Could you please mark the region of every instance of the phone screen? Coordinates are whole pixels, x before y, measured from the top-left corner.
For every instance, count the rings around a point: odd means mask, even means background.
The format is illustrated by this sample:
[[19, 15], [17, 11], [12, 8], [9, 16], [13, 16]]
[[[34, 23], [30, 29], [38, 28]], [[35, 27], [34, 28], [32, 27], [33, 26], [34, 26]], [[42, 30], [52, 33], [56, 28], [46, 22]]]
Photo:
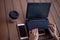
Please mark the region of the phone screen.
[[21, 38], [22, 37], [26, 37], [27, 35], [26, 28], [25, 30], [25, 25], [23, 24], [18, 24], [18, 31], [20, 32], [18, 32]]

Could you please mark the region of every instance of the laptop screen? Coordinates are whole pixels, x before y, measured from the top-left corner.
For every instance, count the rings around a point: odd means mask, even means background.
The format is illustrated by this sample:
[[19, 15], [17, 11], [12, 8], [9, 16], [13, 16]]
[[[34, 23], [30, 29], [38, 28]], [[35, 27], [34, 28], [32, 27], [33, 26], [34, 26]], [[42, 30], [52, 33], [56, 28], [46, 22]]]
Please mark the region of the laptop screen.
[[52, 4], [48, 3], [28, 3], [27, 6], [27, 12], [26, 17], [27, 19], [40, 18], [44, 18], [48, 17], [49, 12], [50, 8], [50, 5]]

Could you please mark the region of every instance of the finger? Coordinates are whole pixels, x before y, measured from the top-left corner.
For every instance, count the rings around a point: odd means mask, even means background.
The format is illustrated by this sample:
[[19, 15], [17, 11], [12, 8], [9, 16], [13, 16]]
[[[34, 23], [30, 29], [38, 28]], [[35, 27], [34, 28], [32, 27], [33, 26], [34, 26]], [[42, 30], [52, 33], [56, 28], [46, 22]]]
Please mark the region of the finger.
[[36, 29], [34, 29], [32, 30], [32, 34], [33, 34], [36, 40], [39, 38], [38, 31], [37, 27]]
[[35, 29], [35, 35], [37, 35], [37, 38], [39, 36], [38, 31], [38, 29]]
[[32, 29], [32, 34], [36, 35], [35, 34], [35, 29]]
[[38, 34], [38, 29], [36, 27], [35, 32], [35, 34]]
[[49, 26], [52, 28], [54, 28], [54, 26], [52, 25]]
[[36, 28], [37, 29], [33, 29], [32, 32], [34, 35], [38, 34], [38, 29]]
[[[54, 24], [49, 26], [52, 27], [50, 28], [56, 29], [56, 25]], [[53, 27], [53, 25], [54, 25], [54, 26]]]
[[56, 30], [52, 27], [50, 27], [50, 30], [53, 32]]
[[50, 25], [50, 29], [55, 35], [56, 33], [56, 28], [55, 28], [51, 26]]
[[57, 39], [57, 35], [54, 33], [49, 29], [49, 31], [52, 37], [56, 37]]
[[52, 33], [51, 29], [50, 28], [48, 29], [50, 33]]
[[49, 28], [53, 31], [56, 29], [54, 28], [51, 24]]
[[55, 28], [56, 26], [56, 24], [49, 24]]
[[56, 28], [56, 24], [54, 24], [55, 29]]
[[54, 32], [55, 34], [57, 29], [55, 23], [53, 27], [52, 26], [50, 27], [54, 29]]
[[32, 39], [33, 37], [32, 34], [33, 36], [32, 32], [33, 31], [29, 31], [29, 37], [31, 37], [32, 35]]
[[49, 27], [49, 31], [52, 37], [53, 35], [54, 37], [54, 34], [50, 29]]
[[50, 24], [49, 26], [54, 26], [54, 24]]
[[51, 34], [53, 34], [53, 33], [50, 28], [48, 29]]

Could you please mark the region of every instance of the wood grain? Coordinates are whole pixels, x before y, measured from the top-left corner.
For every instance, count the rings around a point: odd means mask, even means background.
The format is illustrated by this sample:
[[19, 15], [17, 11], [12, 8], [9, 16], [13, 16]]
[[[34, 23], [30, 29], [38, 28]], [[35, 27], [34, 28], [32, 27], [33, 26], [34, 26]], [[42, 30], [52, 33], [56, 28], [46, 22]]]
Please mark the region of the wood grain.
[[47, 1], [45, 0], [39, 0], [42, 2], [40, 3], [45, 3]]
[[[51, 7], [55, 7], [53, 6], [50, 7], [50, 16], [51, 15], [49, 19], [51, 23], [57, 25], [55, 24], [55, 20], [53, 16], [52, 15], [51, 9], [53, 9]], [[50, 3], [52, 4], [50, 5], [54, 4], [50, 1], [52, 0], [45, 0]], [[57, 32], [56, 32], [58, 36], [59, 34], [57, 29]], [[51, 19], [52, 17], [52, 21]], [[57, 27], [58, 26], [56, 26], [56, 27]]]
[[40, 0], [33, 0], [35, 1], [33, 2], [40, 3]]
[[4, 0], [0, 0], [0, 40], [8, 40], [8, 31], [6, 19], [5, 8], [4, 4]]
[[53, 0], [50, 2], [52, 2], [55, 9], [57, 13], [56, 13], [60, 21], [60, 7], [57, 2], [58, 1]]
[[21, 3], [22, 13], [24, 20], [25, 23], [26, 17], [27, 7], [27, 3], [29, 3], [25, 0], [20, 0]]
[[33, 2], [35, 0], [27, 0], [27, 2]]
[[24, 18], [23, 14], [21, 4], [20, 0], [13, 0], [13, 4], [14, 8], [13, 6], [14, 10], [15, 10], [19, 13], [19, 17], [17, 21], [17, 24], [23, 23], [24, 19], [23, 16]]
[[[43, 3], [41, 2], [46, 3], [51, 2], [51, 6], [48, 19], [49, 19], [50, 23], [54, 23], [53, 24], [55, 23], [57, 26], [57, 31], [58, 29], [57, 33], [59, 36], [60, 32], [60, 26], [59, 28], [60, 24], [60, 0], [0, 0], [0, 19], [1, 17], [0, 22], [0, 40], [19, 40], [17, 29], [16, 25], [21, 23], [25, 23], [25, 20], [27, 8], [27, 3], [30, 2], [34, 2], [38, 3], [36, 2]], [[14, 10], [18, 12], [19, 13], [19, 17], [17, 21], [18, 22], [10, 23], [9, 20], [9, 12], [11, 11]]]
[[13, 1], [11, 0], [5, 0], [5, 2], [6, 14], [8, 26], [10, 38], [9, 40], [19, 40], [17, 32], [16, 23], [17, 22], [11, 23], [9, 21], [10, 16], [9, 18], [9, 12], [12, 11], [13, 11]]
[[59, 28], [59, 23], [57, 22], [59, 22], [58, 18], [56, 14], [56, 11], [52, 3], [51, 8], [51, 12], [54, 19], [55, 23], [57, 26], [58, 33], [59, 31], [58, 26]]

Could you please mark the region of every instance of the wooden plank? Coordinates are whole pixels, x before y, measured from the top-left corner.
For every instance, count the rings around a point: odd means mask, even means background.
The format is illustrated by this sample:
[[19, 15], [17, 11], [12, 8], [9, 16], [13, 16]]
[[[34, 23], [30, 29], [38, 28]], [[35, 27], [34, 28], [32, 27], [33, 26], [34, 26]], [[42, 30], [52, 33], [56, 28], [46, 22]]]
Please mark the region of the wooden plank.
[[48, 0], [41, 0], [41, 2], [50, 3], [52, 1]]
[[57, 2], [58, 1], [51, 0], [51, 2], [52, 2], [57, 13], [56, 14], [58, 17], [60, 21], [60, 7]]
[[35, 0], [27, 0], [27, 2], [33, 2]]
[[40, 0], [33, 0], [35, 1], [33, 2], [40, 3]]
[[[56, 24], [59, 24], [58, 26], [60, 25], [59, 17], [60, 16], [59, 12], [60, 14], [60, 9], [57, 3], [57, 0], [51, 0], [52, 3], [54, 7], [56, 14], [58, 21], [57, 20], [55, 21], [59, 23]], [[57, 27], [57, 28], [59, 32], [60, 30], [58, 29], [59, 27]], [[60, 35], [60, 32], [59, 33]]]
[[13, 2], [14, 10], [18, 12], [19, 13], [19, 17], [17, 21], [17, 24], [23, 23], [24, 21], [23, 17], [24, 18], [22, 11], [21, 3], [20, 0], [13, 0]]
[[[27, 1], [25, 0], [13, 0], [14, 7], [14, 11], [15, 9], [19, 14], [19, 19], [17, 20], [17, 24], [24, 23], [25, 21], [26, 9], [27, 5]], [[19, 31], [19, 30], [18, 29], [18, 31]], [[20, 40], [20, 37], [19, 38]]]
[[[51, 9], [50, 11], [50, 15], [51, 15], [49, 19], [52, 24], [55, 24], [55, 20], [53, 16], [52, 16]], [[52, 5], [51, 0], [46, 0], [46, 1], [51, 3]], [[57, 32], [56, 32], [58, 36], [59, 34], [57, 29]], [[52, 21], [51, 19], [52, 18]]]
[[5, 0], [5, 5], [6, 11], [7, 21], [9, 30], [10, 38], [9, 40], [19, 40], [18, 37], [16, 26], [16, 22], [12, 23], [9, 22], [9, 12], [13, 10], [13, 3], [12, 5], [13, 1], [11, 0]]
[[51, 0], [45, 0], [48, 2], [46, 3], [51, 3]]
[[0, 0], [0, 40], [8, 40], [8, 32], [6, 19], [5, 10], [4, 4], [4, 0]]
[[40, 0], [41, 2], [42, 4], [42, 2], [45, 3], [47, 1], [45, 0]]
[[59, 26], [60, 25], [59, 22], [57, 14], [56, 16], [56, 11], [52, 3], [51, 8], [52, 15], [55, 21], [56, 26], [57, 24], [57, 28], [58, 32], [60, 32], [59, 29], [60, 31]]
[[22, 10], [22, 14], [24, 18], [24, 22], [25, 20], [27, 8], [27, 1], [25, 0], [20, 0]]

